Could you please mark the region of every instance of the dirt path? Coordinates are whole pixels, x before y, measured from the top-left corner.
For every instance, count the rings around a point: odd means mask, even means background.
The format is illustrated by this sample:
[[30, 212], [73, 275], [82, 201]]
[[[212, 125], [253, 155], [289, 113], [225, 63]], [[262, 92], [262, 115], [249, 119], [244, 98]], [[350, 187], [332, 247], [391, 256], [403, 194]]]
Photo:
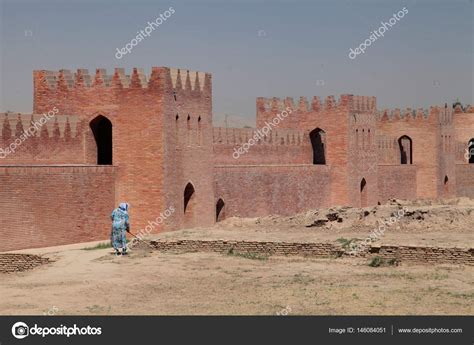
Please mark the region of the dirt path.
[[293, 314], [472, 314], [474, 293], [474, 267], [430, 266], [369, 267], [364, 260], [328, 259], [315, 259], [272, 257], [266, 260], [255, 260], [234, 256], [205, 253], [169, 254], [160, 253], [136, 252], [127, 257], [116, 257], [110, 254], [110, 249], [100, 250], [71, 250], [55, 254], [56, 263], [27, 272], [2, 275], [0, 289], [0, 314], [34, 314], [81, 315], [141, 314], [146, 315], [197, 314], [274, 314], [285, 309]]

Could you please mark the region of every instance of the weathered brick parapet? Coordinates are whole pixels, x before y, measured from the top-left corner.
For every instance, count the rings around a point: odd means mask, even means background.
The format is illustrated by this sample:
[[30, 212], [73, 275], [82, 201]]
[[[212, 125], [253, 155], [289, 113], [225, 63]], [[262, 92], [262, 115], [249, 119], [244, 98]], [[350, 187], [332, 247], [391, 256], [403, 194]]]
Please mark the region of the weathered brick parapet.
[[25, 254], [0, 253], [0, 273], [4, 273], [19, 272], [29, 270], [41, 265], [49, 263], [50, 259], [36, 255]]
[[[300, 256], [311, 257], [351, 257], [339, 244], [323, 243], [305, 243], [283, 242], [240, 241], [224, 240], [175, 240], [173, 241], [151, 241], [150, 244], [159, 251], [184, 252], [214, 252], [224, 254], [231, 252], [236, 253], [251, 253], [265, 255]], [[455, 264], [474, 265], [474, 249], [460, 248], [425, 247], [419, 246], [384, 246], [376, 247], [374, 246], [358, 253], [357, 257], [373, 257], [378, 256], [385, 259], [395, 259], [400, 262], [425, 263], [448, 263]]]

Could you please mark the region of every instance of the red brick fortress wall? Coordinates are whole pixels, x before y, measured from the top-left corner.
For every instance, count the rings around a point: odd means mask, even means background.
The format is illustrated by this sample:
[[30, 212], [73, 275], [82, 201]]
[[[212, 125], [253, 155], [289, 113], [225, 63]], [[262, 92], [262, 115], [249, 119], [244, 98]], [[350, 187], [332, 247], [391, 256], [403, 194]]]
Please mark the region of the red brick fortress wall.
[[468, 197], [474, 199], [474, 164], [456, 164], [456, 192], [457, 196], [461, 196]]
[[[260, 139], [253, 142], [249, 141], [256, 135], [260, 138], [261, 129], [257, 128], [223, 128], [219, 127], [213, 129], [213, 145], [214, 164], [219, 165], [227, 164], [231, 165], [266, 164], [312, 164], [313, 155], [311, 145], [309, 138], [309, 131], [289, 129], [273, 129], [265, 136], [262, 135]], [[247, 152], [243, 151], [243, 145], [250, 142], [254, 144], [248, 147]]]
[[440, 176], [440, 156], [441, 134], [440, 116], [441, 110], [439, 107], [431, 107], [429, 112], [419, 109], [416, 111], [408, 109], [402, 113], [398, 108], [391, 112], [387, 110], [379, 113], [377, 124], [377, 131], [378, 135], [382, 136], [393, 142], [397, 159], [396, 163], [400, 164], [400, 158], [398, 146], [398, 139], [403, 136], [408, 136], [412, 141], [412, 163], [417, 166], [417, 177], [416, 181], [417, 197], [427, 199], [434, 199], [438, 197], [438, 192]]
[[[57, 112], [51, 111], [52, 116], [48, 118], [41, 114], [31, 114], [9, 113], [0, 114], [0, 119], [3, 119], [3, 125], [0, 131], [0, 165], [60, 164], [82, 164], [86, 163], [84, 136], [84, 123], [80, 121], [79, 116], [55, 114]], [[5, 151], [8, 147], [9, 151]]]
[[455, 162], [458, 164], [468, 164], [469, 158], [468, 146], [471, 139], [474, 139], [474, 107], [469, 108], [464, 111], [458, 106], [454, 109], [453, 118], [455, 135]]
[[376, 124], [376, 103], [374, 97], [356, 96], [350, 96], [348, 102], [349, 109], [348, 120], [348, 148], [347, 152], [348, 172], [348, 180], [349, 186], [348, 190], [349, 204], [358, 207], [364, 207], [377, 204], [378, 198], [378, 172]]
[[378, 165], [378, 201], [384, 203], [393, 198], [399, 199], [412, 200], [416, 199], [416, 181], [417, 169], [416, 165], [406, 165], [397, 164], [393, 165]]
[[[130, 202], [132, 220], [137, 231], [157, 219], [162, 212], [172, 207], [177, 211], [163, 223], [153, 227], [153, 233], [167, 227], [172, 228], [213, 223], [212, 142], [212, 95], [211, 74], [153, 66], [151, 76], [147, 77], [142, 70], [135, 68], [130, 76], [125, 74], [124, 69], [116, 69], [113, 75], [107, 75], [105, 70], [97, 69], [94, 77], [90, 76], [87, 70], [80, 69], [74, 74], [69, 71], [35, 71], [35, 91], [34, 104], [35, 110], [40, 112], [54, 105], [62, 112], [77, 114], [87, 125], [98, 116], [105, 116], [113, 125], [113, 164], [120, 167], [117, 177], [116, 199]], [[85, 135], [87, 161], [92, 165], [96, 148], [90, 127]], [[185, 214], [184, 209], [184, 189], [189, 182], [195, 190], [193, 201]]]
[[301, 97], [297, 105], [289, 97], [283, 100], [276, 98], [257, 98], [257, 127], [261, 127], [270, 122], [284, 109], [293, 109], [292, 113], [279, 124], [278, 128], [306, 130], [308, 134], [312, 131], [319, 129], [324, 131], [326, 164], [329, 168], [331, 188], [331, 205], [344, 205], [361, 206], [361, 189], [360, 185], [363, 179], [366, 181], [366, 203], [375, 204], [377, 199], [376, 128], [375, 121], [376, 101], [375, 97], [357, 96], [344, 94], [337, 101], [334, 96], [328, 96], [322, 104], [318, 97], [313, 97], [310, 105], [305, 97]]
[[453, 117], [455, 136], [455, 154], [456, 190], [457, 196], [462, 196], [474, 198], [474, 164], [468, 162], [472, 152], [472, 145], [469, 150], [469, 144], [470, 140], [474, 139], [474, 108], [471, 107], [465, 110], [462, 110], [459, 105], [454, 110]]
[[115, 168], [103, 166], [88, 167], [82, 166], [28, 166], [24, 167], [0, 167], [0, 217], [1, 221], [0, 230], [0, 251], [51, 246], [97, 240], [109, 239], [110, 231], [110, 214], [115, 204], [114, 196], [115, 174]]
[[105, 70], [97, 69], [93, 77], [84, 69], [80, 69], [74, 74], [67, 70], [53, 71], [34, 71], [34, 112], [41, 113], [54, 106], [59, 109], [59, 113], [76, 114], [86, 126], [84, 137], [87, 164], [96, 164], [95, 160], [97, 148], [90, 125], [93, 120], [101, 116], [109, 120], [112, 125], [112, 161], [114, 166], [120, 166], [116, 177], [115, 200], [120, 201], [128, 201], [131, 205], [130, 213], [135, 227], [142, 228], [150, 220], [154, 220], [163, 208], [163, 101], [163, 92], [167, 69], [153, 68], [151, 74], [148, 78], [141, 69], [134, 68], [131, 75], [126, 75], [124, 70], [116, 68], [113, 75], [107, 75]]
[[[210, 225], [214, 224], [215, 212], [213, 201], [214, 197], [213, 169], [212, 108], [212, 79], [209, 73], [175, 69], [166, 69], [166, 81], [163, 92], [164, 102], [163, 116], [164, 120], [164, 159], [163, 163], [164, 173], [163, 192], [166, 207], [174, 206], [175, 211], [169, 220], [169, 228], [175, 229], [179, 228]], [[185, 197], [188, 198], [185, 209]]]
[[[77, 192], [78, 203], [102, 204], [111, 200], [116, 203], [108, 206], [106, 222], [110, 211], [118, 201], [129, 201], [132, 224], [137, 233], [170, 209], [174, 209], [164, 223], [152, 227], [152, 231], [211, 225], [216, 221], [216, 203], [221, 199], [224, 204], [226, 216], [262, 216], [274, 213], [285, 215], [314, 208], [337, 205], [366, 206], [392, 198], [448, 198], [460, 193], [471, 196], [471, 169], [463, 158], [463, 148], [474, 135], [474, 122], [472, 115], [457, 111], [453, 114], [445, 107], [432, 107], [429, 111], [377, 112], [375, 97], [341, 95], [339, 99], [329, 95], [322, 103], [316, 96], [309, 102], [302, 96], [297, 104], [290, 98], [257, 99], [257, 128], [212, 128], [212, 76], [208, 73], [154, 66], [150, 76], [135, 67], [129, 76], [121, 69], [115, 69], [113, 76], [100, 69], [90, 76], [87, 70], [79, 69], [74, 73], [66, 70], [34, 72], [34, 114], [41, 114], [57, 108], [57, 115], [13, 154], [0, 161], [0, 169], [9, 169], [1, 178], [10, 178], [19, 164], [32, 173], [17, 173], [25, 179], [21, 188], [15, 179], [6, 181], [2, 191], [7, 196], [18, 188], [21, 192], [31, 185], [46, 201], [55, 193], [65, 200]], [[98, 149], [91, 124], [102, 116], [112, 123], [112, 166], [97, 168]], [[4, 114], [0, 139], [4, 146], [16, 139], [21, 127], [32, 121], [29, 114]], [[43, 181], [45, 173], [55, 176], [52, 165], [75, 164], [83, 166], [84, 172], [73, 171], [69, 183], [61, 172], [58, 186], [45, 183], [45, 190], [40, 189], [38, 181]], [[412, 140], [413, 164], [401, 165], [398, 139], [407, 134]], [[278, 122], [269, 133], [256, 141], [245, 154], [235, 158], [235, 150], [252, 140], [253, 134], [278, 118]], [[311, 134], [322, 130], [325, 162], [313, 162], [313, 146]], [[100, 178], [104, 178], [104, 187], [97, 188], [104, 196], [95, 193], [96, 201], [80, 191], [89, 191], [88, 185], [80, 190], [70, 187], [62, 188], [67, 182], [74, 186], [86, 183], [96, 186]], [[49, 224], [39, 223], [40, 232], [47, 231]], [[61, 231], [57, 231], [58, 240], [53, 237], [53, 243], [61, 242]], [[90, 236], [79, 233], [76, 241]]]
[[322, 207], [330, 206], [331, 189], [329, 167], [322, 165], [239, 165], [234, 166], [216, 166], [214, 176], [216, 194], [215, 203], [221, 198], [226, 205], [223, 211], [226, 217], [236, 216], [245, 217], [254, 217], [272, 214], [288, 215], [307, 210]]
[[437, 179], [437, 192], [439, 198], [451, 198], [456, 196], [456, 180], [455, 157], [456, 146], [454, 121], [451, 109], [446, 106], [443, 108], [439, 108], [438, 119], [440, 130], [440, 144], [438, 152], [439, 168]]

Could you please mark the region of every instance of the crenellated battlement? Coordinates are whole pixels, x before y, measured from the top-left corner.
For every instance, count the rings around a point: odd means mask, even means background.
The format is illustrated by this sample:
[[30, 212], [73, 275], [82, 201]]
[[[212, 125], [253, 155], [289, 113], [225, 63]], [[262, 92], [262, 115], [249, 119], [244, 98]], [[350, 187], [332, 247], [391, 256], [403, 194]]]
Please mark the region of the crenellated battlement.
[[360, 96], [344, 94], [337, 99], [332, 95], [326, 97], [323, 103], [318, 96], [313, 96], [311, 102], [304, 96], [300, 97], [296, 104], [292, 97], [287, 97], [283, 99], [276, 97], [271, 98], [257, 97], [257, 112], [262, 113], [275, 112], [279, 112], [288, 107], [296, 110], [300, 112], [317, 112], [326, 110], [330, 110], [334, 108], [346, 108], [349, 110], [357, 112], [370, 112], [376, 110], [376, 97], [368, 96]]
[[428, 109], [419, 108], [417, 109], [407, 108], [404, 110], [397, 108], [391, 110], [387, 109], [382, 110], [377, 112], [377, 120], [383, 122], [408, 121], [419, 121], [423, 122], [428, 121], [436, 121], [442, 125], [448, 125], [452, 123], [452, 117], [453, 111], [447, 107], [437, 106], [433, 106]]
[[376, 97], [374, 96], [365, 96], [349, 95], [349, 101], [350, 109], [354, 111], [361, 112], [369, 112], [376, 111]]
[[70, 115], [55, 115], [52, 119], [47, 121], [42, 124], [40, 120], [45, 116], [42, 114], [8, 113], [0, 113], [0, 121], [1, 126], [0, 137], [3, 141], [12, 141], [19, 137], [26, 131], [28, 131], [29, 137], [41, 139], [63, 139], [67, 141], [78, 137], [82, 132], [84, 126], [80, 121], [78, 116]]
[[265, 135], [263, 134], [261, 129], [255, 128], [236, 128], [214, 127], [213, 130], [213, 141], [214, 145], [240, 145], [248, 142], [257, 133], [261, 139], [256, 141], [256, 145], [277, 145], [300, 146], [310, 144], [305, 138], [308, 136], [308, 132], [303, 130], [285, 129], [274, 129]]
[[89, 73], [88, 69], [79, 69], [75, 72], [71, 72], [70, 70], [62, 69], [58, 71], [50, 71], [44, 70], [34, 71], [35, 75], [35, 79], [39, 80], [43, 79], [47, 87], [52, 90], [65, 90], [77, 88], [92, 88], [100, 85], [106, 87], [121, 86], [125, 88], [130, 87], [132, 78], [133, 77], [137, 79], [138, 83], [141, 87], [147, 86], [147, 78], [142, 69], [134, 68], [132, 75], [125, 75], [125, 70], [122, 68], [115, 68], [115, 73], [112, 75], [107, 75], [106, 69], [96, 69], [95, 75], [91, 76]]
[[257, 110], [260, 112], [270, 112], [275, 113], [280, 112], [288, 108], [302, 112], [309, 112], [318, 111], [324, 108], [330, 108], [334, 106], [335, 102], [333, 96], [328, 96], [323, 104], [318, 96], [314, 96], [310, 103], [306, 97], [301, 96], [296, 104], [292, 97], [287, 97], [283, 99], [276, 97], [271, 98], [257, 97]]
[[97, 69], [93, 75], [86, 69], [79, 69], [75, 72], [63, 69], [57, 71], [37, 70], [33, 72], [34, 82], [34, 107], [33, 112], [40, 113], [47, 111], [55, 105], [61, 113], [84, 114], [101, 111], [107, 113], [114, 113], [119, 106], [124, 107], [132, 100], [138, 104], [150, 102], [156, 105], [158, 100], [157, 96], [165, 97], [169, 103], [175, 101], [181, 107], [191, 99], [208, 104], [212, 93], [212, 81], [209, 73], [191, 71], [166, 67], [152, 67], [151, 74], [146, 74], [143, 69], [134, 68], [129, 76], [123, 68], [115, 68], [112, 76], [104, 69]]
[[[77, 69], [76, 73], [70, 70], [62, 69], [58, 71], [38, 70], [34, 71], [34, 78], [35, 84], [40, 85], [52, 91], [66, 91], [76, 89], [104, 88], [117, 89], [140, 88], [150, 88], [156, 83], [165, 78], [169, 77], [171, 81], [173, 89], [177, 90], [203, 91], [211, 88], [211, 76], [209, 73], [193, 71], [181, 69], [162, 67], [153, 67], [151, 75], [147, 76], [142, 68], [133, 68], [132, 73], [127, 75], [124, 68], [115, 68], [113, 75], [107, 74], [106, 69], [97, 68], [95, 74], [91, 75], [87, 69]], [[164, 70], [167, 71], [166, 75], [159, 74]]]
[[381, 121], [394, 121], [403, 120], [407, 121], [419, 119], [420, 120], [424, 120], [428, 119], [431, 111], [431, 109], [429, 110], [421, 108], [416, 109], [408, 108], [404, 110], [398, 109], [400, 108], [396, 108], [391, 110], [389, 109], [385, 109], [377, 112], [377, 119]]
[[77, 116], [71, 115], [52, 115], [48, 117], [44, 114], [0, 113], [0, 164], [7, 165], [65, 164], [94, 164], [95, 158], [86, 154], [86, 147], [95, 149], [95, 145], [87, 144], [87, 124]]
[[206, 88], [210, 87], [211, 80], [210, 78], [210, 74], [202, 72], [178, 69], [174, 68], [170, 68], [170, 74], [172, 82], [173, 87], [175, 90], [202, 91]]
[[460, 104], [458, 104], [454, 107], [453, 112], [456, 113], [474, 113], [474, 106], [469, 105], [467, 106], [463, 109]]

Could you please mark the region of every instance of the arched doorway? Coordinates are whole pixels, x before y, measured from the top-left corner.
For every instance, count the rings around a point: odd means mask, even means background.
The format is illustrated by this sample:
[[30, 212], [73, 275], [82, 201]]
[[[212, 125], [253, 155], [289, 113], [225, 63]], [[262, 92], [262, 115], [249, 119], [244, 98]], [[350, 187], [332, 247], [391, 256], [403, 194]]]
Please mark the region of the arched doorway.
[[412, 164], [412, 142], [411, 138], [405, 135], [398, 139], [399, 146], [400, 152], [400, 164]]
[[219, 199], [216, 204], [216, 223], [225, 219], [225, 204], [221, 197]]
[[113, 148], [112, 147], [112, 123], [105, 116], [99, 115], [90, 122], [90, 127], [93, 133], [97, 148], [97, 165], [112, 165], [113, 160], [112, 159]]
[[367, 206], [367, 184], [365, 178], [363, 178], [360, 183], [360, 207], [362, 207], [362, 208]]
[[194, 197], [195, 191], [194, 186], [190, 183], [188, 183], [185, 188], [184, 193], [184, 214], [188, 214], [192, 212], [194, 207]]
[[469, 140], [468, 147], [468, 156], [469, 158], [468, 163], [470, 164], [474, 164], [474, 138], [473, 138]]
[[449, 195], [449, 179], [447, 175], [445, 175], [443, 182], [443, 189], [444, 197], [448, 197]]
[[325, 153], [325, 131], [319, 128], [317, 128], [310, 132], [310, 138], [312, 146], [313, 152], [313, 164], [319, 164], [323, 165], [326, 164]]

